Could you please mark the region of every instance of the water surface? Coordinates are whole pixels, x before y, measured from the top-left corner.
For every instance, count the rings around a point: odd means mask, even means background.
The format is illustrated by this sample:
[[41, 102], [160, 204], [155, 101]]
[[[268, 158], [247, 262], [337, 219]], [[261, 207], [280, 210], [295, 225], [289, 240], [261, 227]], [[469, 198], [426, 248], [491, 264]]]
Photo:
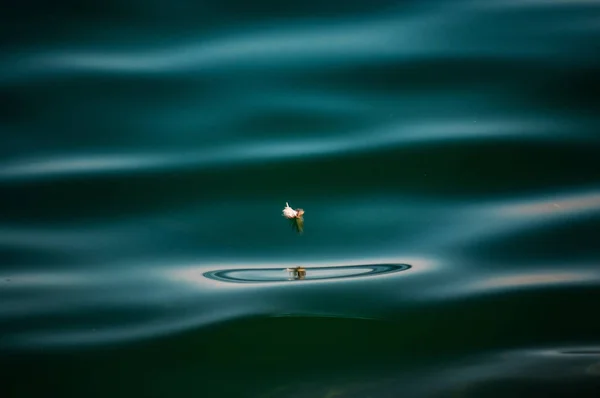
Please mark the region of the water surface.
[[[7, 396], [398, 397], [597, 396], [600, 389], [600, 323], [595, 315], [600, 297], [600, 198], [598, 75], [600, 32], [600, 6], [594, 1], [527, 0], [431, 1], [275, 2], [105, 2], [101, 5], [11, 4], [0, 17], [0, 129], [3, 139], [0, 149], [0, 362]], [[306, 210], [304, 235], [294, 234], [280, 214], [286, 202]], [[303, 266], [307, 277], [293, 278], [286, 269]]]

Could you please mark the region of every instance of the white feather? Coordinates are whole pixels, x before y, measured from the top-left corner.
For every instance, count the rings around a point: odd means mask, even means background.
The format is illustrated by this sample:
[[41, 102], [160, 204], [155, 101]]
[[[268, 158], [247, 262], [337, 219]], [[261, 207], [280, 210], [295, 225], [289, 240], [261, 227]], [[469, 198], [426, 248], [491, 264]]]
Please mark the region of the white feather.
[[297, 211], [296, 211], [290, 207], [288, 203], [286, 201], [286, 206], [283, 210], [283, 216], [285, 216], [287, 218], [294, 218], [298, 215]]

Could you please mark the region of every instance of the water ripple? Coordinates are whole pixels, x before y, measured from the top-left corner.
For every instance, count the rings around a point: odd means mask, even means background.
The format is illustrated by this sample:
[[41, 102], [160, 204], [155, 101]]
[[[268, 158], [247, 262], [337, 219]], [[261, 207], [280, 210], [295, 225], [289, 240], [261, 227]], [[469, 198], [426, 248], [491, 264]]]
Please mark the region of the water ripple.
[[[543, 11], [556, 9], [557, 3], [551, 2], [542, 7], [532, 8], [527, 24], [506, 24], [507, 18], [503, 2], [495, 2], [493, 7], [480, 6], [479, 2], [459, 2], [450, 7], [429, 8], [427, 14], [417, 8], [417, 13], [391, 17], [385, 14], [360, 20], [320, 26], [282, 29], [278, 27], [260, 32], [248, 31], [211, 41], [197, 40], [189, 44], [150, 51], [128, 51], [120, 54], [113, 51], [83, 51], [75, 50], [38, 57], [19, 67], [23, 70], [42, 67], [46, 73], [51, 70], [63, 72], [87, 71], [117, 73], [180, 73], [186, 70], [219, 70], [257, 66], [273, 69], [273, 65], [306, 68], [312, 65], [317, 67], [352, 61], [372, 62], [376, 59], [434, 57], [486, 55], [540, 59], [544, 56], [562, 56], [566, 58], [575, 54], [571, 43], [579, 37], [566, 19], [556, 20], [552, 36], [544, 40], [540, 39], [540, 26], [534, 20], [547, 18]], [[588, 12], [598, 11], [591, 2], [580, 6], [588, 6]], [[478, 30], [481, 34], [476, 36], [464, 34]], [[509, 40], [519, 36], [519, 41]], [[493, 34], [489, 26], [495, 27]]]
[[409, 269], [410, 265], [400, 264], [373, 264], [369, 265], [347, 266], [325, 267], [316, 267], [274, 268], [232, 269], [212, 271], [203, 274], [208, 278], [224, 282], [243, 283], [280, 282], [295, 280], [324, 280], [362, 277], [386, 274], [397, 272]]
[[[429, 123], [395, 125], [369, 132], [370, 140], [365, 142], [364, 136], [367, 132], [362, 131], [339, 138], [326, 138], [294, 140], [290, 139], [265, 141], [258, 143], [235, 144], [229, 146], [196, 151], [182, 151], [174, 153], [103, 155], [91, 153], [79, 156], [65, 155], [52, 158], [32, 159], [28, 160], [22, 159], [10, 163], [0, 164], [0, 180], [10, 180], [52, 178], [80, 175], [87, 175], [117, 173], [143, 173], [161, 170], [178, 169], [199, 169], [238, 163], [246, 164], [259, 161], [288, 160], [296, 158], [312, 158], [359, 152], [369, 152], [384, 148], [458, 141], [483, 142], [492, 138], [539, 138], [559, 140], [562, 133], [569, 130], [569, 123], [562, 126], [556, 121], [532, 120], [488, 120], [481, 120], [444, 121]], [[570, 136], [570, 141], [576, 137]]]
[[[0, 152], [0, 352], [29, 350], [28, 355], [0, 355], [0, 362], [12, 371], [22, 361], [22, 375], [6, 374], [10, 396], [111, 396], [111, 381], [122, 381], [127, 394], [172, 396], [175, 385], [195, 396], [260, 396], [251, 389], [281, 383], [285, 388], [270, 396], [411, 396], [454, 395], [493, 396], [518, 380], [598, 386], [598, 327], [592, 319], [600, 290], [600, 183], [597, 90], [600, 3], [586, 0], [380, 1], [339, 3], [258, 1], [249, 6], [238, 0], [177, 6], [158, 1], [73, 8], [58, 4], [8, 7], [0, 20], [4, 39], [0, 54], [0, 131], [4, 136]], [[292, 234], [280, 212], [286, 201], [306, 210], [304, 235]], [[69, 350], [82, 351], [62, 361], [53, 356]], [[332, 388], [325, 380], [336, 372], [340, 377]], [[60, 383], [69, 394], [53, 390]]]

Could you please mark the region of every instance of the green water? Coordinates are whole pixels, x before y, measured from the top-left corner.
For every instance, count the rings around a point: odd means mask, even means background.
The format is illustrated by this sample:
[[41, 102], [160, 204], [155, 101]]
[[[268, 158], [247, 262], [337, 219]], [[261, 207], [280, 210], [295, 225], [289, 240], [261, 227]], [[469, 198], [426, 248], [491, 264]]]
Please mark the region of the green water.
[[[0, 376], [2, 397], [473, 397], [596, 397], [600, 392], [600, 324], [596, 315], [600, 294], [600, 149], [597, 69], [600, 64], [600, 5], [589, 1], [462, 1], [238, 2], [105, 2], [97, 5], [11, 2], [0, 16], [0, 132]], [[286, 203], [305, 210], [304, 234], [295, 234], [281, 213]], [[303, 267], [302, 278], [286, 268]]]

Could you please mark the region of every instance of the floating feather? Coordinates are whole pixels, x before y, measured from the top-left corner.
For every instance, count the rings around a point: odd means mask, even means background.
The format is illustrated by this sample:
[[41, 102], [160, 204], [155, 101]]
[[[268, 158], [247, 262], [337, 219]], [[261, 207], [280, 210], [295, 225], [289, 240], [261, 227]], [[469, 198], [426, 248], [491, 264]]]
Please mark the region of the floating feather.
[[304, 221], [303, 217], [304, 211], [303, 209], [297, 209], [295, 210], [289, 206], [289, 205], [286, 201], [286, 206], [283, 210], [283, 216], [289, 220], [291, 226], [296, 232], [302, 234], [304, 226]]

